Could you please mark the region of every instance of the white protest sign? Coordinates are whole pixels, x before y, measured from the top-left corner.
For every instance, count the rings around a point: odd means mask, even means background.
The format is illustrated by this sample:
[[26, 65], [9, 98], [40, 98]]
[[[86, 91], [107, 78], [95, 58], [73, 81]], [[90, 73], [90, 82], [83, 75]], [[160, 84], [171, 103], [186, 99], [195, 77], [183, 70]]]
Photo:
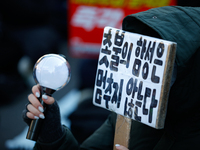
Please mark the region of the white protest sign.
[[93, 100], [94, 105], [116, 112], [116, 113], [140, 122], [155, 128], [163, 128], [166, 112], [167, 102], [169, 90], [175, 55], [175, 51], [176, 43], [156, 38], [133, 33], [110, 27], [105, 27], [100, 51], [94, 89]]

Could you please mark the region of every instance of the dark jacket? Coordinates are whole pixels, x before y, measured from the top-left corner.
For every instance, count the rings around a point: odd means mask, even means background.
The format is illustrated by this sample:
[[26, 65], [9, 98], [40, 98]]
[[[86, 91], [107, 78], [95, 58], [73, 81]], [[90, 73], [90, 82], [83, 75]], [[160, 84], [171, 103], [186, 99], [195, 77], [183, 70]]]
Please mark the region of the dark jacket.
[[[170, 91], [167, 115], [164, 129], [155, 129], [135, 121], [132, 121], [129, 150], [140, 150], [184, 150], [191, 149], [193, 150], [200, 149], [200, 113], [199, 109], [200, 105], [200, 87], [199, 89], [200, 82], [199, 78], [200, 70], [200, 49], [199, 51], [200, 43], [200, 8], [171, 6], [156, 8], [143, 12], [127, 16], [123, 21], [123, 30], [142, 34], [160, 38], [171, 41], [176, 42], [177, 44], [176, 63], [178, 67], [177, 70], [177, 78]], [[113, 149], [115, 125], [116, 121], [116, 114], [112, 113], [101, 127], [80, 146], [80, 149], [95, 150], [101, 149], [102, 150], [109, 150]], [[54, 145], [54, 149], [66, 149], [75, 150], [79, 147], [69, 130], [70, 129], [65, 128], [66, 130], [65, 135], [55, 143], [47, 144], [45, 145], [41, 143], [37, 142], [34, 149], [51, 149]]]

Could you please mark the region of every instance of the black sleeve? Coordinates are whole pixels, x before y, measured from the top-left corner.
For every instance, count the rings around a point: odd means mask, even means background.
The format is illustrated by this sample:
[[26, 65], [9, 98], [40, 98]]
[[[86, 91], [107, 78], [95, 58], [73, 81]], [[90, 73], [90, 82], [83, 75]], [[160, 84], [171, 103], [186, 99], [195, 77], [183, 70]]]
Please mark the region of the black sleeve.
[[64, 134], [61, 138], [54, 142], [50, 143], [45, 143], [37, 142], [34, 147], [34, 150], [47, 150], [45, 149], [52, 150], [95, 150], [109, 150], [113, 149], [114, 135], [116, 118], [116, 114], [114, 113], [112, 113], [100, 128], [93, 133], [88, 139], [86, 139], [80, 147], [80, 149], [78, 143], [74, 137], [71, 132], [67, 127], [63, 126], [65, 132]]
[[100, 128], [95, 131], [89, 138], [84, 141], [80, 148], [82, 150], [109, 150], [113, 149], [114, 137], [115, 130], [116, 114], [114, 113], [112, 113]]
[[76, 140], [69, 129], [65, 126], [63, 126], [64, 132], [63, 136], [61, 138], [54, 142], [50, 143], [42, 143], [38, 141], [38, 143], [37, 141], [34, 147], [34, 150], [78, 150], [79, 148], [78, 142]]

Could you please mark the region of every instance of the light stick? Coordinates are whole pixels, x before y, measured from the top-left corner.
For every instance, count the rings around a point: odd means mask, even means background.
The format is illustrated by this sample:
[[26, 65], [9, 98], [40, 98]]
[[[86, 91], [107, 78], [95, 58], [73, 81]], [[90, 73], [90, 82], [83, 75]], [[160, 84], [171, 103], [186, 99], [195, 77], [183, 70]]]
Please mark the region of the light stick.
[[[41, 94], [40, 95], [42, 96], [44, 94], [51, 96], [54, 92], [59, 90], [62, 88], [69, 82], [71, 74], [70, 67], [69, 63], [68, 62], [64, 57], [63, 55], [53, 54], [47, 54], [38, 59], [33, 69], [33, 76], [36, 83], [40, 85], [41, 89], [40, 90]], [[37, 140], [40, 130], [41, 124], [42, 126], [43, 119], [35, 119], [37, 120], [32, 120], [26, 138], [34, 141], [38, 141]], [[43, 101], [41, 97], [39, 99], [44, 108], [44, 115], [46, 110], [46, 105]]]

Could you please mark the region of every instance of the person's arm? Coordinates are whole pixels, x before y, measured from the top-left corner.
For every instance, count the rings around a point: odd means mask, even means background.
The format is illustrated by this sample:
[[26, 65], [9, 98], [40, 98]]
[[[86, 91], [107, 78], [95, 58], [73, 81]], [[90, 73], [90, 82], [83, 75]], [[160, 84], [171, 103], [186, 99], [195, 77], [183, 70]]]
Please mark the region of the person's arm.
[[114, 135], [115, 130], [115, 126], [114, 122], [116, 121], [116, 114], [114, 113], [112, 113], [107, 119], [102, 126], [93, 133], [89, 138], [84, 141], [80, 147], [81, 150], [98, 150], [102, 149], [105, 150], [109, 150], [113, 149]]
[[[114, 141], [115, 127], [117, 114], [113, 112], [112, 112], [108, 117], [104, 123], [103, 123], [101, 127], [96, 130], [92, 135], [81, 144], [80, 149], [81, 150], [112, 150], [114, 145]], [[115, 145], [116, 149], [119, 150], [128, 150], [127, 148], [123, 146], [118, 144], [119, 145]]]
[[47, 150], [45, 149], [52, 150], [78, 150], [79, 148], [78, 142], [76, 140], [69, 129], [65, 126], [63, 126], [64, 133], [62, 137], [61, 137], [57, 140], [51, 143], [43, 143], [39, 141], [37, 141], [34, 147], [34, 150]]
[[[30, 94], [28, 97], [30, 103], [26, 106], [26, 110], [23, 111], [23, 118], [25, 122], [29, 125], [30, 125], [31, 119], [45, 118], [43, 125], [42, 125], [40, 133], [37, 141], [34, 147], [34, 150], [47, 150], [45, 149], [52, 150], [77, 150], [80, 148], [79, 147], [78, 143], [69, 129], [65, 126], [61, 125], [59, 108], [56, 101], [55, 101], [53, 97], [45, 96], [42, 97], [43, 101], [47, 104], [47, 111], [44, 117], [43, 108], [43, 107], [37, 98], [40, 94], [39, 89], [39, 85], [35, 85], [37, 86], [33, 86], [32, 91], [33, 94]], [[103, 149], [104, 150], [108, 150], [113, 149], [114, 135], [116, 118], [116, 114], [112, 113], [101, 127], [97, 130], [88, 139], [84, 141], [82, 145], [81, 144], [80, 150], [99, 150]], [[120, 150], [127, 150], [125, 147], [121, 146], [117, 148]]]

